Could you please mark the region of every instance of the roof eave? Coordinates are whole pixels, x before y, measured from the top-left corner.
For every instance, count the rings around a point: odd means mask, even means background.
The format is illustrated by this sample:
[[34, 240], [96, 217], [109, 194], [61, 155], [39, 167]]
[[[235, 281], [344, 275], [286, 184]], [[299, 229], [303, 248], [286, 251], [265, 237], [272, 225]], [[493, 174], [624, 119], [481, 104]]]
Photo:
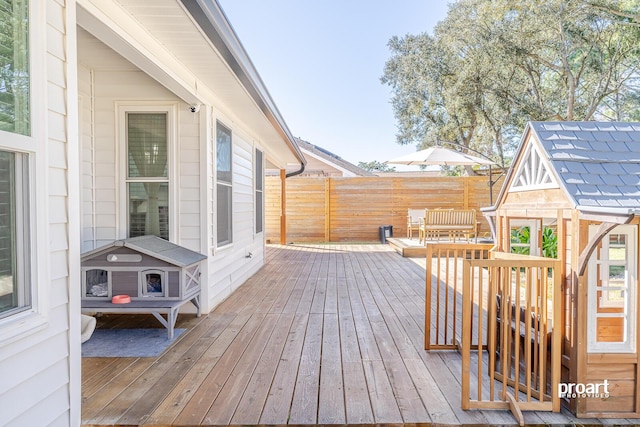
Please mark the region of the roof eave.
[[575, 208], [582, 214], [589, 215], [587, 214], [600, 215], [618, 216], [627, 217], [632, 215], [636, 216], [640, 215], [640, 208], [615, 207], [587, 206], [579, 205]]
[[268, 120], [284, 140], [291, 151], [300, 162], [302, 170], [306, 164], [306, 160], [297, 145], [293, 136], [287, 126], [258, 73], [223, 11], [216, 0], [180, 0], [185, 10], [190, 14], [206, 36], [220, 53], [247, 92], [265, 115]]

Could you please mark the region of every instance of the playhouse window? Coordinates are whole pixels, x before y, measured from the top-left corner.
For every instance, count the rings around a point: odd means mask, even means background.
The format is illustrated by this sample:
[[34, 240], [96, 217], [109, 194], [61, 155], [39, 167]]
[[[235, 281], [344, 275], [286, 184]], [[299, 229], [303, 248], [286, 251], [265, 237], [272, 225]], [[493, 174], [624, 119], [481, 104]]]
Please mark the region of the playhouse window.
[[90, 298], [107, 298], [111, 297], [111, 277], [109, 271], [101, 269], [90, 269], [85, 271], [83, 279], [84, 283], [85, 297]]
[[167, 284], [166, 279], [166, 272], [159, 270], [146, 270], [141, 272], [141, 283], [140, 283], [142, 290], [141, 295], [146, 296], [150, 296], [161, 297], [166, 296], [166, 288]]
[[[637, 255], [637, 243], [636, 239], [637, 229], [636, 225], [626, 225], [617, 227], [603, 239], [592, 255], [589, 263], [588, 288], [588, 351], [593, 352], [635, 352], [635, 316], [636, 305], [635, 301], [637, 269], [636, 263]], [[594, 233], [595, 226], [589, 230]]]
[[522, 255], [539, 255], [538, 233], [539, 227], [539, 220], [512, 219], [510, 222], [510, 252]]

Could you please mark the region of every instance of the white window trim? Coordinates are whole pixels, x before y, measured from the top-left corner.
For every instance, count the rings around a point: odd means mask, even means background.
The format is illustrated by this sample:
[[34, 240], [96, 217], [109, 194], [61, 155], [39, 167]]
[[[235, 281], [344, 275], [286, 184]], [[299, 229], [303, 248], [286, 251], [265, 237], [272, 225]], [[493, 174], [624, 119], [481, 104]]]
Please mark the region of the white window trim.
[[29, 52], [31, 135], [27, 136], [0, 131], [0, 149], [28, 155], [28, 177], [30, 214], [28, 218], [29, 238], [27, 251], [30, 259], [28, 273], [31, 278], [31, 308], [7, 317], [0, 320], [0, 345], [9, 344], [29, 334], [37, 332], [47, 327], [48, 321], [51, 281], [49, 245], [37, 244], [37, 242], [49, 242], [48, 227], [49, 223], [48, 208], [49, 201], [48, 182], [48, 135], [46, 131], [48, 108], [46, 101], [47, 83], [45, 68], [47, 53], [45, 44], [47, 24], [45, 9], [41, 7], [40, 2], [29, 1]]
[[511, 232], [514, 228], [529, 227], [529, 236], [530, 238], [529, 243], [514, 243], [510, 241], [510, 248], [521, 247], [529, 247], [529, 256], [542, 256], [540, 249], [541, 245], [539, 241], [540, 225], [541, 221], [538, 219], [510, 219], [509, 224], [510, 228], [509, 232], [509, 236], [511, 239]]
[[[81, 269], [82, 276], [81, 281], [82, 286], [81, 293], [81, 299], [94, 300], [111, 300], [113, 295], [112, 288], [112, 270], [107, 268], [97, 267], [85, 267]], [[92, 270], [102, 270], [107, 271], [107, 295], [102, 297], [94, 296], [88, 296], [86, 286], [87, 288], [87, 272]]]
[[[638, 252], [637, 225], [620, 225], [615, 228], [602, 239], [602, 249], [606, 251], [608, 247], [608, 235], [613, 234], [625, 234], [627, 241], [627, 292], [628, 296], [624, 314], [627, 318], [625, 334], [627, 341], [623, 342], [596, 342], [596, 326], [597, 294], [596, 287], [597, 279], [598, 250], [594, 251], [589, 260], [588, 281], [587, 346], [588, 353], [634, 353], [636, 348], [636, 336], [637, 286], [637, 264]], [[589, 229], [590, 237], [594, 234], [597, 226], [592, 225]]]
[[156, 112], [167, 113], [168, 136], [167, 147], [168, 170], [169, 206], [169, 241], [175, 242], [177, 238], [177, 217], [179, 210], [177, 203], [177, 190], [178, 183], [176, 146], [178, 127], [178, 104], [174, 102], [159, 102], [130, 102], [124, 103], [116, 102], [116, 157], [118, 161], [116, 165], [116, 174], [119, 183], [118, 194], [119, 207], [117, 211], [116, 224], [116, 230], [119, 237], [123, 239], [128, 237], [128, 216], [127, 171], [126, 126], [126, 114], [130, 112], [144, 112], [149, 113]]
[[[154, 269], [147, 269], [139, 272], [139, 291], [138, 293], [139, 297], [158, 298], [163, 298], [168, 297], [168, 287], [169, 289], [168, 275], [166, 270]], [[146, 277], [147, 274], [158, 274], [161, 278], [162, 292], [160, 293], [148, 292], [147, 288]]]

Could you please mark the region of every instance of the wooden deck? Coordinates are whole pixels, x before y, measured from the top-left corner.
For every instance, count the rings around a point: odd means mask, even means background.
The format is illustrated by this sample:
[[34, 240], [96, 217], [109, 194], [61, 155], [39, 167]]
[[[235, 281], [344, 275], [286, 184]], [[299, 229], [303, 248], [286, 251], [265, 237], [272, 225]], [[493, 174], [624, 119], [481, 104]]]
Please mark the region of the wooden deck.
[[[515, 420], [509, 411], [461, 410], [461, 357], [456, 351], [426, 352], [423, 348], [425, 281], [424, 261], [403, 258], [386, 245], [328, 245], [268, 246], [266, 266], [209, 315], [197, 318], [193, 315], [180, 315], [176, 327], [189, 329], [159, 358], [82, 358], [82, 422], [86, 426], [123, 425], [183, 426], [188, 425], [382, 424], [457, 425], [515, 424]], [[528, 424], [628, 424], [627, 420], [576, 419], [567, 413], [526, 412], [525, 419]], [[98, 327], [160, 327], [152, 316], [106, 315], [99, 319]]]

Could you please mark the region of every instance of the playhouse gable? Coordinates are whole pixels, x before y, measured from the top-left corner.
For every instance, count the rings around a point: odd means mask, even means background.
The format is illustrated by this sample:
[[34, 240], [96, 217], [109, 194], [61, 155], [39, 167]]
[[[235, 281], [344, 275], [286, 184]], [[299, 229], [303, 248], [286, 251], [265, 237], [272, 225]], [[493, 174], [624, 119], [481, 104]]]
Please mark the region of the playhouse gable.
[[496, 206], [499, 210], [506, 205], [512, 206], [543, 202], [548, 208], [568, 207], [586, 213], [617, 215], [626, 215], [640, 211], [640, 123], [608, 122], [530, 122], [524, 131], [520, 146], [515, 156], [513, 165], [507, 176]]
[[523, 191], [547, 189], [559, 187], [558, 183], [554, 176], [549, 163], [541, 154], [539, 149], [533, 139], [529, 137], [525, 151], [518, 165], [510, 186], [510, 191]]

